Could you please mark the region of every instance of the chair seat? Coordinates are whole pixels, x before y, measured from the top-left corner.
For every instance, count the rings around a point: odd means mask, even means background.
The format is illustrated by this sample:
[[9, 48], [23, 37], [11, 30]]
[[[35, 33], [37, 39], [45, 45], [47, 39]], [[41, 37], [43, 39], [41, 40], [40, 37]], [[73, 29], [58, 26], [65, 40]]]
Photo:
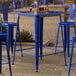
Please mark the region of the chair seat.
[[74, 34], [73, 39], [76, 40], [76, 36]]
[[61, 24], [65, 26], [67, 25], [74, 26], [75, 26], [75, 22], [68, 21], [66, 22], [59, 22], [59, 24]]
[[5, 33], [0, 32], [0, 38], [4, 38], [8, 35]]
[[14, 22], [9, 22], [7, 23], [2, 23], [2, 26], [8, 26], [8, 25], [12, 26], [16, 26], [16, 23]]

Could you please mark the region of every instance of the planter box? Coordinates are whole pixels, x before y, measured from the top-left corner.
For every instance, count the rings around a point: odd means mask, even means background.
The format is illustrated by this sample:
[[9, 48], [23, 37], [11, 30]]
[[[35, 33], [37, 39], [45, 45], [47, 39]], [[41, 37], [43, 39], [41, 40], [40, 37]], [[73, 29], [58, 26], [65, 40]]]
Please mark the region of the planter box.
[[76, 4], [76, 0], [65, 0], [65, 3], [68, 4]]

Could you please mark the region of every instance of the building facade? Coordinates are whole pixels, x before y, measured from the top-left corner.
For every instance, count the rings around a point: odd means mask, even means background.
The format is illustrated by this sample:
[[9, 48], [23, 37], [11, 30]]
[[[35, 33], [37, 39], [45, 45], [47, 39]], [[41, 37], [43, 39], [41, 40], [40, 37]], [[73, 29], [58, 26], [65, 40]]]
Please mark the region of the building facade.
[[[11, 3], [11, 0], [0, 0], [0, 2], [5, 2], [10, 1]], [[16, 1], [18, 0], [14, 0], [12, 1]]]

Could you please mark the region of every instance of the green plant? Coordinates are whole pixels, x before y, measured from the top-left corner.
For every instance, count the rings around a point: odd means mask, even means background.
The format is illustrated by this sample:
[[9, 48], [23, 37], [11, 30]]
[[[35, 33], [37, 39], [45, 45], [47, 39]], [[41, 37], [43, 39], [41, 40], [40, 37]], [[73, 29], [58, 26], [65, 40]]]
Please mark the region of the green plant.
[[[20, 32], [21, 40], [23, 42], [32, 42], [33, 41], [33, 37], [31, 33], [27, 31], [23, 30], [24, 31]], [[19, 35], [17, 35], [17, 41], [19, 41]]]

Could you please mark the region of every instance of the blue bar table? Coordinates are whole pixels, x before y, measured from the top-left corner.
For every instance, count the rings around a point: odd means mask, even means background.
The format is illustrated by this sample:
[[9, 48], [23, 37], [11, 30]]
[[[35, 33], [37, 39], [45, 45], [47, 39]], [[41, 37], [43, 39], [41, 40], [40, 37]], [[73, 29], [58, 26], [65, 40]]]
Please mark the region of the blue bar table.
[[[38, 72], [39, 56], [40, 58], [41, 56], [41, 60], [42, 58], [43, 54], [42, 56], [43, 43], [43, 21], [44, 17], [50, 17], [59, 16], [60, 20], [61, 21], [62, 21], [61, 18], [61, 14], [64, 14], [64, 12], [50, 11], [47, 13], [39, 13], [37, 14], [31, 13], [27, 11], [28, 12], [23, 11], [19, 11], [15, 12], [16, 11], [12, 12], [12, 14], [16, 14], [20, 17], [21, 16], [30, 17], [34, 17], [35, 19], [35, 52], [36, 66], [36, 72]], [[39, 55], [39, 47], [40, 48], [40, 57]], [[17, 25], [18, 27], [20, 26], [18, 25]], [[51, 55], [53, 54], [48, 54]], [[66, 46], [65, 45], [65, 47], [66, 47]], [[65, 49], [65, 51], [66, 51], [66, 50]], [[14, 51], [14, 53], [15, 53], [15, 52]], [[55, 54], [55, 53], [54, 52], [54, 54]]]

